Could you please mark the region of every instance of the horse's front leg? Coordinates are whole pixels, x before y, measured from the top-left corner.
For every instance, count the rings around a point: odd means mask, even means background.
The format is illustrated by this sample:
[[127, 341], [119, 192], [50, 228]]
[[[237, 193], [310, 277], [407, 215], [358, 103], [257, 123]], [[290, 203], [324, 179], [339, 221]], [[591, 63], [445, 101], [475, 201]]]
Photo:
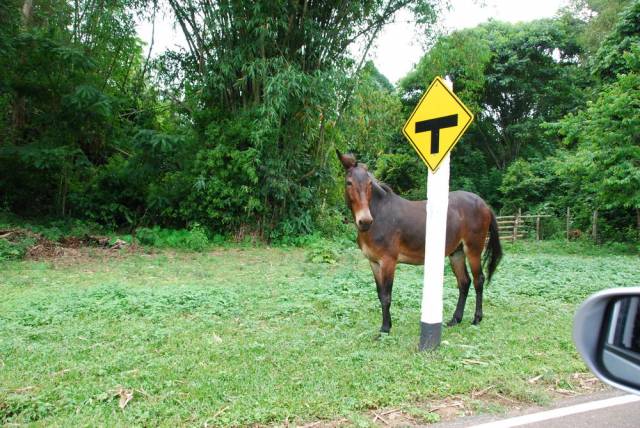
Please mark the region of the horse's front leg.
[[382, 313], [382, 325], [380, 329], [381, 333], [389, 333], [392, 325], [390, 311], [393, 283], [397, 261], [388, 257], [377, 262], [370, 261], [377, 288], [378, 297], [381, 305]]

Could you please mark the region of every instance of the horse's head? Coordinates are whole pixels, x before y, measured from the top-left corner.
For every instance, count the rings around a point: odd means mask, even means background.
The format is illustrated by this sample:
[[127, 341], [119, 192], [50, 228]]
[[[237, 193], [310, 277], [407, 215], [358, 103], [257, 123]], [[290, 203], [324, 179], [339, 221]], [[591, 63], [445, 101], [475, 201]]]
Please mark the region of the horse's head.
[[357, 163], [355, 156], [351, 154], [342, 154], [336, 150], [337, 155], [343, 166], [346, 172], [345, 181], [345, 197], [347, 205], [351, 210], [354, 217], [357, 228], [361, 231], [367, 231], [371, 226], [374, 220], [372, 216], [369, 208], [372, 195], [373, 180], [367, 169], [366, 165]]

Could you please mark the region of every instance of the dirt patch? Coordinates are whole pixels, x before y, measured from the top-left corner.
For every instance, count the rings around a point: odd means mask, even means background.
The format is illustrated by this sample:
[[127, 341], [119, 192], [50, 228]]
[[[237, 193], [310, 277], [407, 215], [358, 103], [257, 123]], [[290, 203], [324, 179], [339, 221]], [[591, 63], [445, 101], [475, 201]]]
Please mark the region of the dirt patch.
[[391, 410], [393, 411], [379, 412], [374, 414], [372, 420], [373, 423], [384, 424], [385, 426], [398, 427], [404, 427], [416, 425], [417, 423], [416, 419], [407, 413], [397, 410]]
[[[351, 425], [348, 419], [343, 418], [343, 419], [330, 420], [313, 422], [307, 424], [299, 425], [300, 428], [336, 428]], [[285, 424], [285, 426], [290, 426], [289, 424]]]
[[121, 255], [123, 250], [128, 253], [137, 252], [138, 248], [136, 245], [131, 245], [119, 239], [113, 241], [108, 237], [87, 235], [80, 237], [67, 236], [55, 241], [47, 238], [41, 234], [25, 229], [16, 228], [7, 230], [0, 230], [0, 238], [17, 245], [23, 245], [28, 242], [24, 255], [25, 259], [38, 261], [49, 260], [83, 258], [89, 255], [95, 255], [96, 252], [103, 256], [117, 256]]
[[371, 412], [373, 423], [380, 426], [389, 426], [394, 428], [423, 426], [424, 424], [455, 419], [456, 418], [468, 414], [470, 410], [461, 396], [454, 396], [442, 400], [432, 401], [408, 410], [393, 409], [382, 411], [375, 411]]
[[[485, 388], [473, 391], [469, 394], [457, 395], [438, 400], [434, 400], [396, 408], [379, 409], [367, 411], [364, 415], [374, 426], [395, 428], [406, 427], [419, 427], [438, 422], [448, 422], [463, 417], [478, 415], [486, 412], [489, 408], [517, 411], [535, 406], [530, 402], [522, 401], [501, 394], [495, 384]], [[569, 384], [558, 381], [545, 384], [545, 388], [550, 394], [553, 401], [561, 401], [573, 397], [592, 394], [607, 390], [609, 388], [589, 373], [575, 373], [571, 376]], [[347, 419], [317, 421], [300, 426], [304, 427], [330, 428], [352, 426], [352, 422]], [[541, 378], [531, 378], [530, 383], [543, 383]]]
[[58, 267], [72, 266], [86, 264], [105, 263], [112, 260], [119, 260], [127, 258], [132, 254], [141, 254], [149, 252], [136, 246], [130, 246], [126, 249], [120, 250], [114, 250], [101, 248], [83, 247], [76, 249], [63, 248], [60, 255], [52, 257], [44, 257], [32, 260], [45, 261], [53, 266]]
[[0, 230], [0, 239], [4, 239], [8, 241], [13, 243], [17, 243], [23, 240], [31, 238], [34, 239], [38, 239], [42, 237], [41, 235], [30, 231], [25, 229], [15, 228], [14, 229]]
[[[556, 381], [551, 390], [554, 400], [587, 394], [591, 394], [603, 391], [610, 388], [590, 373], [574, 373], [566, 386]], [[570, 389], [567, 388], [569, 385]]]

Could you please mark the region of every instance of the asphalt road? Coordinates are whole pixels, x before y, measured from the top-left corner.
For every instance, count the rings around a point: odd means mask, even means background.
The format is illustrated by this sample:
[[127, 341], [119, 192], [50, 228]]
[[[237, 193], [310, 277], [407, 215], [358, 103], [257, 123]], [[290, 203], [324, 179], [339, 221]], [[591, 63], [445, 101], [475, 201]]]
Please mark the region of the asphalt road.
[[640, 424], [640, 400], [636, 402], [573, 415], [539, 422], [521, 426], [532, 428], [549, 428], [584, 427], [595, 428], [599, 427], [622, 428], [637, 428]]
[[[640, 428], [640, 397], [633, 396], [617, 391], [610, 391], [587, 396], [578, 397], [568, 400], [564, 400], [549, 408], [534, 408], [501, 416], [476, 416], [460, 418], [453, 421], [430, 425], [433, 428], [461, 428], [476, 427], [480, 428], [501, 427], [554, 428], [595, 428], [599, 427], [620, 428]], [[607, 406], [596, 410], [592, 409], [600, 406]], [[625, 404], [619, 404], [625, 401], [633, 401]], [[574, 413], [567, 415], [561, 416], [564, 413]], [[541, 418], [545, 420], [534, 421]]]

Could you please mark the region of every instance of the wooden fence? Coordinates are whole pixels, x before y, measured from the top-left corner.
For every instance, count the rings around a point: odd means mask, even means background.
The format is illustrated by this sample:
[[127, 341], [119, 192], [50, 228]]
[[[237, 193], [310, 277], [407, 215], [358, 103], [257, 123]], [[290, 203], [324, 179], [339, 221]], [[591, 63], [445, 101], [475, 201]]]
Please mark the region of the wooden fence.
[[522, 215], [520, 209], [516, 215], [508, 216], [497, 216], [497, 221], [501, 240], [507, 240], [512, 242], [532, 235], [535, 230], [535, 240], [541, 240], [541, 219], [543, 218], [552, 217], [549, 215], [538, 214], [532, 215]]
[[[516, 214], [508, 216], [496, 216], [501, 240], [514, 241], [526, 238], [541, 240], [543, 237], [541, 233], [541, 219], [555, 217], [556, 221], [562, 221], [560, 217], [550, 215], [542, 214], [522, 215], [520, 208]], [[567, 207], [566, 214], [566, 240], [576, 239], [589, 236], [594, 242], [598, 242], [598, 210], [593, 211], [592, 218], [591, 230], [583, 231], [573, 228], [573, 219], [571, 209]]]

